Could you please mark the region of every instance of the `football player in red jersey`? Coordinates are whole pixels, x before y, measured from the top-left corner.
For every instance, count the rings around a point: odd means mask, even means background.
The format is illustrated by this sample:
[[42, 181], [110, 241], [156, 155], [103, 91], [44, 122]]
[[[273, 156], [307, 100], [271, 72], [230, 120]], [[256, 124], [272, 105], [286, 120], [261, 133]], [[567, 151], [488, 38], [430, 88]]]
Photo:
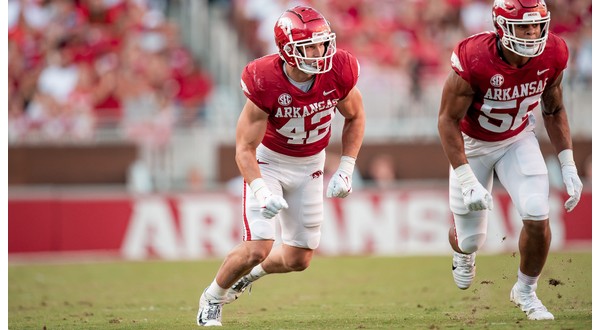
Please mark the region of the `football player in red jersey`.
[[[359, 74], [359, 64], [353, 55], [336, 47], [336, 36], [331, 30], [329, 23], [319, 12], [310, 7], [298, 6], [284, 12], [276, 22], [274, 29], [279, 54], [271, 54], [250, 62], [242, 72], [241, 87], [247, 99], [238, 121], [236, 133], [236, 161], [245, 182], [243, 204], [244, 241], [229, 253], [218, 271], [214, 280], [201, 295], [197, 320], [199, 325], [221, 325], [222, 305], [234, 300], [257, 279], [267, 274], [301, 271], [307, 269], [320, 240], [320, 227], [323, 220], [323, 173], [326, 147], [331, 136], [331, 124], [337, 110], [344, 118], [342, 137], [342, 155], [339, 167], [328, 184], [326, 196], [345, 198], [352, 190], [351, 177], [364, 134], [365, 118], [361, 93], [356, 86]], [[274, 246], [277, 220], [281, 226], [281, 245]]]
[[491, 191], [494, 172], [511, 197], [523, 223], [519, 239], [520, 263], [517, 280], [510, 293], [510, 300], [518, 306], [533, 320], [555, 319], [536, 295], [537, 282], [547, 258], [551, 239], [549, 220], [549, 183], [547, 169], [534, 132], [534, 111], [541, 111], [547, 133], [561, 163], [563, 180], [569, 197], [564, 206], [569, 213], [578, 203], [582, 188], [573, 158], [572, 145], [566, 111], [563, 103], [561, 82], [568, 58], [568, 48], [561, 38], [549, 32], [550, 15], [543, 0], [496, 0], [493, 5], [493, 19], [496, 31], [477, 34], [463, 40], [455, 47], [451, 57], [452, 70], [444, 85], [438, 121], [438, 130], [444, 150], [451, 165], [450, 176], [450, 207], [454, 215], [454, 223], [449, 233], [449, 242], [454, 251], [452, 270], [455, 282], [460, 289], [467, 289], [475, 277], [475, 253], [483, 246], [486, 236], [488, 210], [492, 209]]

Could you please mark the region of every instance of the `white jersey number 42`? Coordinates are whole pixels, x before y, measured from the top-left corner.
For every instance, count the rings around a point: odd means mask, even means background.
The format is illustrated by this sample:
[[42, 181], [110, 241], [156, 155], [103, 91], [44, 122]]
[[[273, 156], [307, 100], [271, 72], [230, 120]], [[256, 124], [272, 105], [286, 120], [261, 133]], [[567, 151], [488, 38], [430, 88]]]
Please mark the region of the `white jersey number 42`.
[[308, 131], [306, 129], [306, 118], [292, 118], [283, 126], [276, 131], [287, 138], [288, 138], [288, 144], [310, 144], [320, 140], [327, 136], [331, 126], [331, 122], [335, 114], [334, 109], [333, 108], [318, 112], [310, 117], [310, 126], [320, 124]]

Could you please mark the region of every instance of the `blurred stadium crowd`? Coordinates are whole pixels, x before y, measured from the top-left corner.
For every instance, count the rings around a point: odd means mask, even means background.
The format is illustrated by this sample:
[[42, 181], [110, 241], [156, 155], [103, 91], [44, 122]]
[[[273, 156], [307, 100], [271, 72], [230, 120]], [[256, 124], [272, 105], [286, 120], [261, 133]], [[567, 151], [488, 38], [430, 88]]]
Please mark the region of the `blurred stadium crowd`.
[[116, 126], [121, 127], [126, 139], [153, 138], [159, 143], [166, 141], [173, 125], [193, 122], [200, 117], [203, 104], [212, 89], [212, 79], [197, 63], [190, 52], [181, 42], [177, 25], [165, 18], [164, 8], [167, 2], [119, 0], [10, 0], [8, 4], [9, 28], [8, 34], [9, 48], [8, 84], [9, 88], [9, 141], [48, 141], [91, 140], [98, 128]]
[[[8, 0], [8, 34], [9, 142], [92, 140], [97, 131], [107, 127], [118, 127], [125, 140], [152, 139], [157, 143], [164, 143], [174, 128], [189, 126], [202, 121], [206, 103], [213, 90], [213, 78], [183, 42], [177, 20], [167, 17], [184, 0]], [[262, 0], [208, 1], [209, 5], [225, 8], [226, 17], [237, 33], [250, 58], [257, 57], [276, 51], [272, 34], [273, 23], [285, 8], [298, 4], [312, 5], [329, 17], [338, 36], [338, 46], [357, 54], [365, 71], [380, 74], [366, 74], [364, 85], [371, 86], [385, 83], [386, 76], [394, 76], [394, 87], [406, 91], [412, 105], [427, 97], [427, 86], [437, 86], [448, 71], [448, 57], [457, 41], [471, 34], [491, 29], [491, 0], [407, 0], [403, 1], [345, 0], [314, 1]], [[551, 30], [567, 40], [572, 54], [566, 80], [567, 84], [591, 85], [592, 4], [590, 0], [557, 0], [547, 2], [552, 15]], [[433, 104], [428, 111], [438, 111]], [[420, 111], [414, 105], [411, 112]]]
[[[363, 66], [376, 66], [406, 77], [409, 82], [411, 96], [418, 100], [422, 97], [423, 84], [431, 79], [438, 79], [448, 73], [448, 59], [456, 43], [467, 36], [493, 29], [491, 17], [492, 0], [445, 0], [427, 1], [423, 0], [385, 1], [366, 0], [294, 1], [238, 0], [234, 2], [233, 11], [237, 29], [255, 56], [277, 51], [272, 39], [272, 23], [290, 4], [306, 4], [317, 8], [331, 21], [338, 38], [338, 47], [348, 50], [359, 58]], [[550, 30], [568, 40], [571, 52], [571, 79], [591, 84], [591, 47], [592, 3], [588, 0], [559, 0], [547, 2], [552, 18]]]

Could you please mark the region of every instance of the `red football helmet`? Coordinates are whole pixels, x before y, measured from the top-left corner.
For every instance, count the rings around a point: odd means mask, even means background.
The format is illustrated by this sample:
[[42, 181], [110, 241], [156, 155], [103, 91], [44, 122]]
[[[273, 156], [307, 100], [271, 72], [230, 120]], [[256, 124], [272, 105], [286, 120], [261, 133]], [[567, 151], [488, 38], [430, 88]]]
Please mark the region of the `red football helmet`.
[[[492, 11], [493, 15], [493, 21], [502, 43], [506, 48], [519, 55], [525, 57], [534, 57], [539, 55], [543, 52], [548, 36], [548, 31], [550, 20], [550, 12], [548, 11], [544, 0], [495, 0]], [[515, 34], [515, 26], [522, 24], [540, 24], [541, 30], [541, 34], [539, 38], [533, 39], [518, 38]]]
[[[336, 52], [336, 35], [332, 32], [328, 21], [318, 12], [312, 8], [304, 6], [297, 6], [287, 10], [280, 16], [275, 25], [274, 30], [276, 44], [279, 49], [279, 54], [283, 60], [293, 67], [297, 67], [302, 71], [309, 74], [323, 73], [329, 71], [332, 66], [332, 58]], [[325, 50], [323, 55], [319, 57], [307, 57], [305, 47], [323, 43], [325, 46]]]

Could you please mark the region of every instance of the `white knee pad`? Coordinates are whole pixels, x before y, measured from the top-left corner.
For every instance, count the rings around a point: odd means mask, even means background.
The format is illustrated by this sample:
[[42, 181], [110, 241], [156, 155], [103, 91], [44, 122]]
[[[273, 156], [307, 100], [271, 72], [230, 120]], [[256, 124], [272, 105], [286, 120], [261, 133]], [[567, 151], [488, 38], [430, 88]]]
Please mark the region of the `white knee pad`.
[[496, 170], [498, 177], [510, 195], [512, 200], [522, 219], [531, 220], [543, 220], [548, 218], [549, 212], [549, 182], [547, 169], [544, 159], [534, 135], [531, 134], [515, 143], [515, 146], [508, 151], [501, 161], [497, 163]]
[[253, 239], [268, 240], [275, 240], [275, 229], [273, 224], [268, 221], [264, 220], [255, 220], [250, 223], [252, 234]]
[[471, 212], [467, 214], [454, 214], [457, 244], [461, 251], [469, 254], [477, 251], [482, 247], [485, 242], [487, 231], [487, 211], [479, 211], [475, 212]]
[[462, 252], [469, 254], [478, 251], [483, 245], [485, 241], [486, 237], [485, 233], [476, 234], [471, 236], [465, 237], [459, 240], [458, 245]]
[[282, 240], [286, 245], [314, 250], [317, 249], [320, 243], [321, 232], [320, 229], [320, 224], [319, 226], [305, 227], [304, 230], [297, 234], [293, 237], [287, 237], [282, 234]]
[[543, 220], [548, 219], [549, 215], [549, 207], [548, 196], [541, 194], [532, 194], [523, 202], [522, 207], [522, 218], [526, 220]]

